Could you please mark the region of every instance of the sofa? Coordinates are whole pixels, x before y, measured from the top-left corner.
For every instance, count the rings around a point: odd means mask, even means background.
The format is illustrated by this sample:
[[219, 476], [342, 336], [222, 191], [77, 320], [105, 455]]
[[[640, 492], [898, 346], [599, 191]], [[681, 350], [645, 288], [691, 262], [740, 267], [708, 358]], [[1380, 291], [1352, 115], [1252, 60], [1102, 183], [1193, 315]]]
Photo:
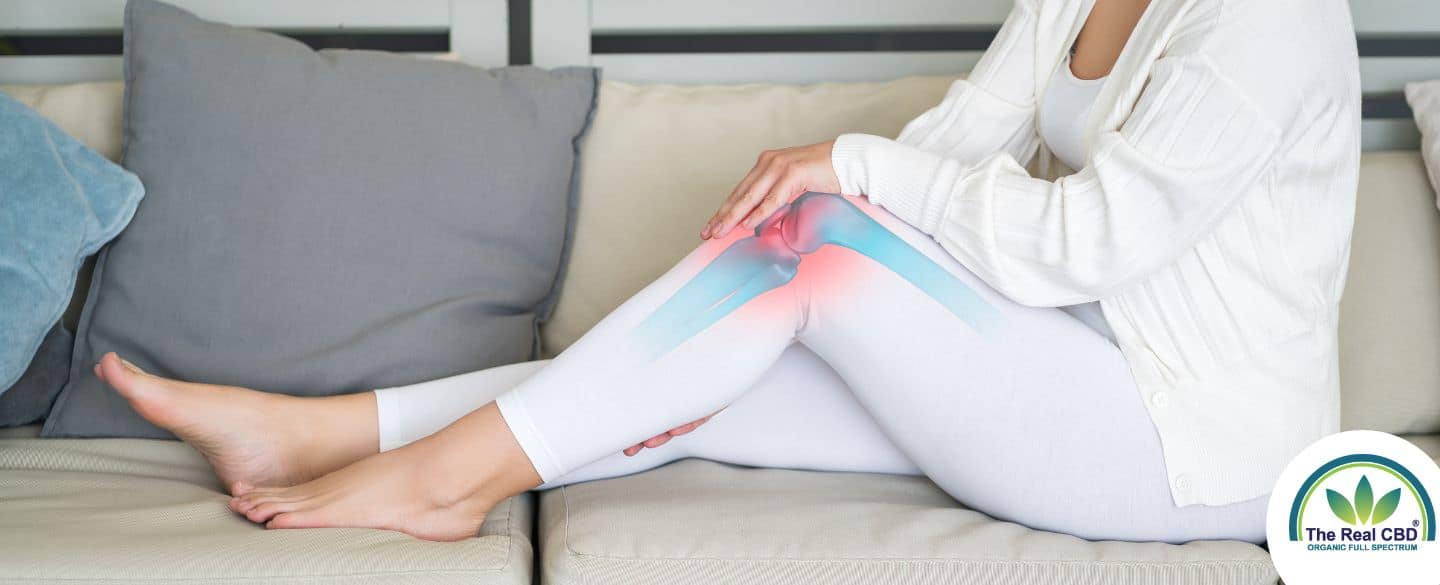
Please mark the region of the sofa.
[[[227, 496], [200, 455], [180, 442], [136, 439], [39, 439], [36, 426], [0, 430], [0, 583], [522, 584], [527, 583], [1071, 583], [1260, 584], [1278, 581], [1265, 548], [1244, 542], [1212, 541], [1178, 544], [1088, 541], [993, 519], [961, 506], [922, 477], [744, 468], [691, 458], [636, 475], [520, 495], [497, 506], [474, 538], [452, 543], [424, 542], [396, 532], [363, 529], [263, 530], [226, 509]], [[565, 280], [554, 316], [541, 327], [545, 354], [559, 353], [613, 307], [695, 246], [697, 228], [763, 149], [814, 142], [848, 131], [889, 135], [941, 97], [951, 79], [918, 76], [890, 82], [812, 85], [668, 86], [603, 82], [591, 129], [583, 145], [578, 216]], [[1350, 274], [1344, 300], [1341, 337], [1345, 427], [1377, 429], [1401, 435], [1440, 459], [1440, 218], [1417, 151], [1367, 152], [1363, 158]], [[99, 82], [56, 86], [0, 86], [111, 159], [119, 154], [121, 83]], [[75, 297], [84, 299], [87, 272], [82, 271]], [[65, 317], [73, 328], [79, 301]]]

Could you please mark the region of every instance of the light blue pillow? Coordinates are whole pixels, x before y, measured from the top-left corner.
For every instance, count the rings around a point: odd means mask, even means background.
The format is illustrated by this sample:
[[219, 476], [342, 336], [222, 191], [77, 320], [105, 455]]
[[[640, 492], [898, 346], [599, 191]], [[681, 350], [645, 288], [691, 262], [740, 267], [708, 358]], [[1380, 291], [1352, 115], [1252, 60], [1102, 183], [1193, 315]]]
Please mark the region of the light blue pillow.
[[26, 370], [40, 345], [66, 307], [83, 260], [117, 235], [129, 222], [145, 192], [137, 177], [74, 139], [42, 116], [6, 95], [0, 93], [0, 395], [12, 388]]

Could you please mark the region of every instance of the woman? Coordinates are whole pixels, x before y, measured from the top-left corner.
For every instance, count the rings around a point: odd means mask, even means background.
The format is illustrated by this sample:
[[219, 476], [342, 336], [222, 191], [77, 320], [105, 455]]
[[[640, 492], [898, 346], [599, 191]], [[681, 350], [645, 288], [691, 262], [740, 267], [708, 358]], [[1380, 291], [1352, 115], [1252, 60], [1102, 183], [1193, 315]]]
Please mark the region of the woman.
[[[743, 464], [925, 474], [960, 502], [995, 517], [1087, 538], [1127, 540], [1264, 539], [1264, 512], [1271, 484], [1285, 463], [1309, 442], [1338, 429], [1337, 309], [1346, 269], [1359, 151], [1358, 68], [1348, 6], [1341, 0], [1021, 0], [968, 80], [956, 82], [942, 103], [910, 123], [896, 141], [862, 134], [764, 154], [701, 233], [707, 241], [550, 363], [514, 365], [372, 394], [304, 399], [170, 381], [146, 375], [110, 354], [95, 369], [143, 415], [200, 448], [233, 492], [232, 509], [272, 528], [358, 526], [394, 529], [437, 541], [470, 537], [493, 504], [533, 487], [629, 473], [687, 454]], [[1038, 155], [1042, 168], [1057, 160], [1078, 171], [1053, 179], [1031, 177], [1022, 166]], [[703, 424], [707, 425], [676, 445], [640, 452]]]

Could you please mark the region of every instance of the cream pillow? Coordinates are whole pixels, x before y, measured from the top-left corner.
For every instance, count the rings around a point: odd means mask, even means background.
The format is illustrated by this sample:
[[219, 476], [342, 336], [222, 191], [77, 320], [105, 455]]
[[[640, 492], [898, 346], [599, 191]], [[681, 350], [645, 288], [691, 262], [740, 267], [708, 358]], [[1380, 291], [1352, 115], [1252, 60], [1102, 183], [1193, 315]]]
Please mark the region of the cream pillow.
[[638, 85], [615, 82], [602, 82], [594, 121], [583, 145], [577, 221], [567, 274], [553, 317], [541, 329], [545, 354], [555, 355], [577, 339], [617, 305], [664, 272], [699, 243], [698, 230], [765, 149], [816, 143], [852, 131], [892, 137], [911, 119], [939, 102], [954, 78], [917, 77], [882, 83], [832, 83], [803, 86], [767, 85], [702, 86]]
[[123, 83], [119, 81], [50, 85], [0, 85], [0, 92], [8, 94], [53, 122], [68, 134], [112, 161], [118, 160], [120, 154]]
[[1340, 342], [1343, 425], [1345, 429], [1374, 429], [1398, 434], [1440, 432], [1440, 320], [1440, 232], [1440, 213], [1430, 206], [1434, 196], [1428, 184], [1422, 159], [1415, 151], [1367, 152], [1362, 158], [1348, 277], [1341, 303]]
[[[1440, 79], [1435, 81], [1415, 82], [1406, 85], [1405, 92], [1407, 100], [1413, 112], [1422, 136], [1421, 152], [1424, 158], [1432, 188], [1440, 194]], [[1437, 207], [1440, 207], [1440, 195], [1437, 195]]]

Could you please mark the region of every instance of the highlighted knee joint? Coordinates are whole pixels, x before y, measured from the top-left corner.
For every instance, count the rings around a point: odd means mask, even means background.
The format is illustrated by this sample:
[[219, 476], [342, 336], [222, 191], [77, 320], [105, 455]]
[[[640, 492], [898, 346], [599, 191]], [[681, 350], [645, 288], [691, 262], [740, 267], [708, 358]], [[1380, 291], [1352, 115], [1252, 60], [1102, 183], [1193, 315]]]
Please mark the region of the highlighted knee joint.
[[792, 281], [803, 257], [828, 244], [845, 247], [876, 261], [926, 293], [978, 331], [995, 318], [995, 311], [964, 283], [892, 233], [840, 195], [807, 192], [757, 226], [754, 235], [737, 241], [711, 262], [638, 326], [637, 333], [657, 358], [757, 296]]
[[981, 330], [997, 316], [994, 309], [958, 278], [887, 229], [842, 196], [810, 192], [796, 199], [790, 206], [791, 210], [781, 225], [782, 234], [791, 247], [803, 254], [807, 254], [826, 244], [845, 247], [872, 259], [917, 287], [975, 329]]

